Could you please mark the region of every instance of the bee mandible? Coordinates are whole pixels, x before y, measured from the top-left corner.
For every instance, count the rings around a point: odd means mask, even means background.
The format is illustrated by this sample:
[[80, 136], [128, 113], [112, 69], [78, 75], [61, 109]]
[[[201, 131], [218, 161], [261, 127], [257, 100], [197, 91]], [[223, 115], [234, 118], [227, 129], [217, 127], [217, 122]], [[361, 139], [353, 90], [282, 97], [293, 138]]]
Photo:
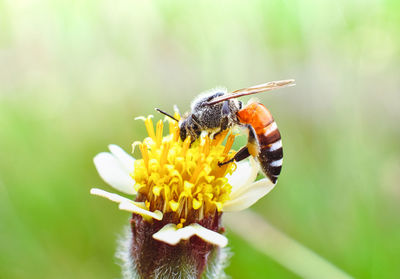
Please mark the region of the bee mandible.
[[[256, 102], [251, 102], [244, 107], [241, 101], [237, 100], [238, 97], [250, 95], [294, 85], [294, 79], [274, 81], [242, 89], [229, 93], [225, 90], [221, 89], [216, 89], [201, 95], [192, 102], [190, 113], [185, 115], [179, 122], [181, 140], [185, 140], [187, 136], [191, 137], [192, 142], [196, 140], [201, 134], [204, 131], [210, 134], [215, 135], [227, 129], [237, 126], [243, 127], [248, 130], [248, 143], [236, 153], [233, 158], [227, 161], [218, 163], [220, 166], [230, 163], [234, 161], [238, 162], [243, 160], [252, 155], [258, 162], [264, 174], [275, 184], [282, 168], [283, 154], [281, 136], [276, 123], [268, 109], [263, 104]], [[158, 111], [177, 121], [175, 118], [159, 109], [155, 109]]]

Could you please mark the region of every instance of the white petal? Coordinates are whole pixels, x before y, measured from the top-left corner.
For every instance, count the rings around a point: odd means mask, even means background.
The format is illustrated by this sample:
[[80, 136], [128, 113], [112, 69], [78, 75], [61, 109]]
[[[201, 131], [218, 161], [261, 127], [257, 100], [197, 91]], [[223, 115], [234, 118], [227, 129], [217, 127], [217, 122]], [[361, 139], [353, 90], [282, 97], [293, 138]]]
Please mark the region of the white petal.
[[195, 223], [177, 230], [176, 224], [168, 224], [164, 226], [161, 230], [154, 234], [153, 233], [153, 238], [171, 245], [176, 245], [182, 240], [186, 240], [195, 235], [196, 235], [205, 241], [210, 243], [221, 247], [225, 247], [228, 243], [228, 239], [223, 235], [208, 229], [196, 223]]
[[138, 214], [144, 217], [149, 217], [153, 218], [157, 220], [162, 220], [163, 216], [162, 212], [157, 210], [158, 211], [152, 212], [147, 210], [140, 207], [133, 202], [129, 201], [131, 202], [123, 202], [119, 204], [119, 209], [134, 213]]
[[177, 229], [176, 223], [175, 225], [171, 223], [166, 225], [160, 230], [152, 236], [156, 240], [164, 242], [171, 245], [175, 245], [179, 243], [181, 239], [186, 239], [191, 238], [189, 237], [193, 235], [189, 227], [185, 227], [181, 229]]
[[90, 191], [91, 194], [103, 197], [108, 199], [114, 202], [119, 203], [119, 209], [127, 211], [134, 213], [136, 213], [145, 217], [149, 217], [153, 218], [157, 220], [162, 220], [163, 215], [162, 212], [158, 211], [152, 212], [145, 209], [144, 208], [144, 203], [138, 202], [136, 202], [121, 196], [117, 194], [112, 193], [96, 188], [92, 188]]
[[249, 177], [251, 172], [251, 166], [249, 162], [247, 161], [242, 161], [237, 163], [237, 168], [232, 174], [228, 174], [226, 177], [228, 178], [228, 183], [232, 185], [232, 189], [238, 187], [239, 187], [245, 184]]
[[134, 187], [135, 182], [124, 167], [123, 168], [122, 163], [111, 154], [110, 153], [102, 152], [94, 157], [94, 163], [99, 174], [104, 181], [116, 189], [122, 192], [129, 194], [136, 194]]
[[100, 196], [108, 199], [112, 201], [117, 203], [128, 202], [132, 202], [132, 201], [128, 199], [117, 194], [112, 193], [96, 188], [92, 188], [90, 191], [91, 194], [94, 195]]
[[111, 152], [120, 162], [126, 169], [129, 174], [132, 174], [134, 169], [134, 163], [135, 159], [130, 155], [126, 152], [120, 147], [114, 144], [110, 144], [108, 147]]
[[237, 168], [235, 172], [231, 175], [227, 175], [228, 181], [232, 186], [231, 194], [231, 198], [232, 198], [236, 197], [237, 193], [240, 189], [242, 187], [251, 184], [256, 178], [259, 170], [259, 166], [258, 163], [256, 163], [254, 159], [250, 157], [250, 161], [244, 161], [237, 163]]
[[225, 247], [228, 243], [228, 239], [223, 235], [214, 231], [208, 229], [196, 223], [189, 226], [192, 226], [195, 230], [195, 234], [202, 239], [210, 243], [221, 247]]
[[224, 203], [223, 207], [223, 211], [239, 211], [248, 208], [273, 189], [275, 185], [267, 177], [256, 182], [244, 187], [240, 188], [240, 194], [236, 197]]

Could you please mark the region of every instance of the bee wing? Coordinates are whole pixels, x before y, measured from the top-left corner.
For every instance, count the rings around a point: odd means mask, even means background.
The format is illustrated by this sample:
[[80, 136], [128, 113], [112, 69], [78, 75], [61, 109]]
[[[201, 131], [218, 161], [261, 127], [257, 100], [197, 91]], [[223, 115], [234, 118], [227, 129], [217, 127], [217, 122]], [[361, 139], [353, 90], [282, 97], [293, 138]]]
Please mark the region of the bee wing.
[[226, 100], [254, 94], [258, 94], [259, 93], [289, 86], [294, 86], [294, 79], [289, 79], [287, 80], [273, 81], [266, 83], [254, 86], [247, 88], [237, 90], [225, 95], [216, 98], [207, 103], [208, 105], [212, 105]]

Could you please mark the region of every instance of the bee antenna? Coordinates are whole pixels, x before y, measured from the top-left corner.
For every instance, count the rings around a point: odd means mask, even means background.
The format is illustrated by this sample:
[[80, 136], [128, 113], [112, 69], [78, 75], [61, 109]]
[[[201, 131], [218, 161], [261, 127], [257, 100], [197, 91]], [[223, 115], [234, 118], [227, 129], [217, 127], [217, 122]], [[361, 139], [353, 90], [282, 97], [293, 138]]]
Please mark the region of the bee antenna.
[[163, 114], [172, 119], [178, 122], [180, 121], [171, 115], [161, 110], [162, 109], [155, 108], [155, 110], [162, 114]]

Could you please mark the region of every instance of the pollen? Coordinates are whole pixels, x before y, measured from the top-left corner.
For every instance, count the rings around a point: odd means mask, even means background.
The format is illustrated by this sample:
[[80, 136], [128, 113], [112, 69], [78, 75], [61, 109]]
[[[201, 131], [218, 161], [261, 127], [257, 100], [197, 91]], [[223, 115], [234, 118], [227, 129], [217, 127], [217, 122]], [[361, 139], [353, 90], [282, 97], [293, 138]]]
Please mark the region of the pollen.
[[[179, 137], [179, 127], [176, 121], [168, 120], [169, 132], [164, 136], [164, 122], [161, 120], [156, 123], [155, 130], [151, 117], [143, 118], [148, 136], [141, 142], [132, 143], [133, 149], [139, 146], [142, 158], [134, 162], [134, 171], [131, 175], [136, 182], [135, 189], [138, 193], [136, 200], [144, 203], [148, 210], [152, 211], [159, 210], [172, 219], [181, 227], [185, 223], [203, 219], [208, 216], [220, 213], [223, 205], [229, 198], [232, 186], [228, 183], [226, 175], [233, 172], [236, 168], [235, 162], [219, 167], [218, 162], [228, 161], [235, 151], [231, 150], [235, 135], [226, 131], [222, 132], [214, 138], [204, 135], [191, 144], [190, 136], [183, 141]], [[179, 115], [175, 114], [176, 119], [180, 119]]]

